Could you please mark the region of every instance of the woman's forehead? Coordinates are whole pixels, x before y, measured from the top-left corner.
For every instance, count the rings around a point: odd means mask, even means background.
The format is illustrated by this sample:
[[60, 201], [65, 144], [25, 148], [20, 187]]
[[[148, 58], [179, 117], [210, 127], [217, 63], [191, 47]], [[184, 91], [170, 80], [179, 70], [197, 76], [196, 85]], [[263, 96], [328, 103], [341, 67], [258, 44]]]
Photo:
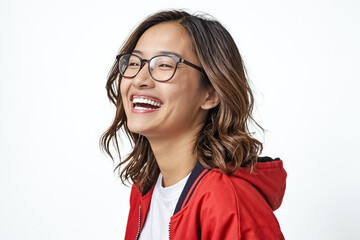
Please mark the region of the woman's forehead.
[[141, 53], [142, 57], [150, 57], [161, 54], [168, 53], [174, 53], [172, 54], [183, 58], [187, 58], [187, 59], [196, 57], [193, 50], [189, 36], [184, 27], [177, 23], [160, 23], [148, 29], [139, 39], [133, 52]]

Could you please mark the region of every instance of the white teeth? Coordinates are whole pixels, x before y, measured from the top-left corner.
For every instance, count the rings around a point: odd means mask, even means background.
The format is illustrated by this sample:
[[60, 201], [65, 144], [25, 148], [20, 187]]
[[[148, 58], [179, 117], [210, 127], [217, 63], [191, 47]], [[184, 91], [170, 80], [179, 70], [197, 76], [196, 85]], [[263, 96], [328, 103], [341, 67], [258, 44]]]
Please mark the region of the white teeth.
[[135, 106], [134, 109], [141, 110], [152, 110], [152, 108], [148, 108], [137, 106]]
[[[142, 98], [135, 98], [134, 96], [133, 101], [134, 105], [136, 103], [143, 103], [155, 106], [160, 107], [161, 104], [160, 103], [153, 100]], [[138, 109], [140, 109], [139, 107]]]

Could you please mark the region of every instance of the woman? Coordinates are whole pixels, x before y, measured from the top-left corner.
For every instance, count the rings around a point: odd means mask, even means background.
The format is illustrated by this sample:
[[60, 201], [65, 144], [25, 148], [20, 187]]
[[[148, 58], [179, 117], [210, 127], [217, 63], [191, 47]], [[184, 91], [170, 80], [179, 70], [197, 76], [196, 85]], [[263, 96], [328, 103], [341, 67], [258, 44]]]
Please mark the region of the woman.
[[125, 165], [120, 174], [122, 181], [131, 180], [133, 184], [131, 192], [129, 213], [125, 239], [284, 239], [273, 211], [280, 206], [285, 189], [286, 173], [282, 166], [282, 160], [259, 156], [263, 144], [251, 136], [248, 127], [248, 121], [252, 120], [253, 96], [247, 80], [241, 56], [230, 34], [218, 21], [200, 16], [191, 15], [183, 11], [164, 11], [153, 15], [144, 20], [132, 33], [123, 46], [110, 73], [106, 87], [110, 100], [116, 105], [116, 115], [112, 124], [102, 137], [101, 142], [104, 149], [111, 156], [110, 145], [113, 141], [120, 156], [117, 138], [118, 130], [123, 129], [133, 144], [133, 150], [118, 166]]

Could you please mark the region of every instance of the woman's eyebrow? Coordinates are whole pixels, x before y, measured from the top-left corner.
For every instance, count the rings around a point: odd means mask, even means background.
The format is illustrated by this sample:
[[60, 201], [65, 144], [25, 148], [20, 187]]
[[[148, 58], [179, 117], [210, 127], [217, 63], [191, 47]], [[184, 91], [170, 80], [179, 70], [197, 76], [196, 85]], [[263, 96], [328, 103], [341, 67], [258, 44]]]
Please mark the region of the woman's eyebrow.
[[[176, 56], [180, 58], [182, 58], [182, 56], [178, 53], [171, 51], [160, 51], [155, 54], [157, 55], [171, 55]], [[143, 55], [145, 54], [142, 51], [138, 50], [134, 50], [131, 52], [136, 54]]]
[[157, 52], [162, 55], [162, 54], [165, 55], [172, 55], [176, 56], [180, 58], [182, 58], [182, 56], [178, 53], [171, 51], [159, 51], [161, 52]]
[[139, 50], [133, 50], [132, 53], [136, 53], [140, 55], [143, 55], [143, 52]]

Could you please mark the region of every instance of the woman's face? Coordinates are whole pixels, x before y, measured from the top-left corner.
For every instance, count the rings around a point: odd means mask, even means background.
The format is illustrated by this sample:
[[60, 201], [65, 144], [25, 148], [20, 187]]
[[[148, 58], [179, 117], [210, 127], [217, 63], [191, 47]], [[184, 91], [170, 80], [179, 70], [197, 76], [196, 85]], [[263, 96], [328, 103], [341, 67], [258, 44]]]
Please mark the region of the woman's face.
[[[152, 79], [149, 73], [147, 62], [135, 78], [123, 78], [121, 81], [121, 95], [127, 118], [127, 125], [130, 131], [134, 132], [149, 138], [169, 138], [189, 135], [193, 135], [194, 131], [199, 131], [206, 116], [207, 109], [203, 109], [203, 105], [206, 91], [199, 88], [201, 72], [183, 63], [179, 63], [174, 76], [168, 82], [158, 82]], [[140, 38], [134, 50], [137, 55], [144, 59], [150, 59], [155, 56], [164, 54], [171, 55], [175, 54], [184, 59], [200, 67], [200, 63], [192, 49], [189, 38], [185, 29], [180, 25], [176, 23], [161, 23], [150, 28]]]

